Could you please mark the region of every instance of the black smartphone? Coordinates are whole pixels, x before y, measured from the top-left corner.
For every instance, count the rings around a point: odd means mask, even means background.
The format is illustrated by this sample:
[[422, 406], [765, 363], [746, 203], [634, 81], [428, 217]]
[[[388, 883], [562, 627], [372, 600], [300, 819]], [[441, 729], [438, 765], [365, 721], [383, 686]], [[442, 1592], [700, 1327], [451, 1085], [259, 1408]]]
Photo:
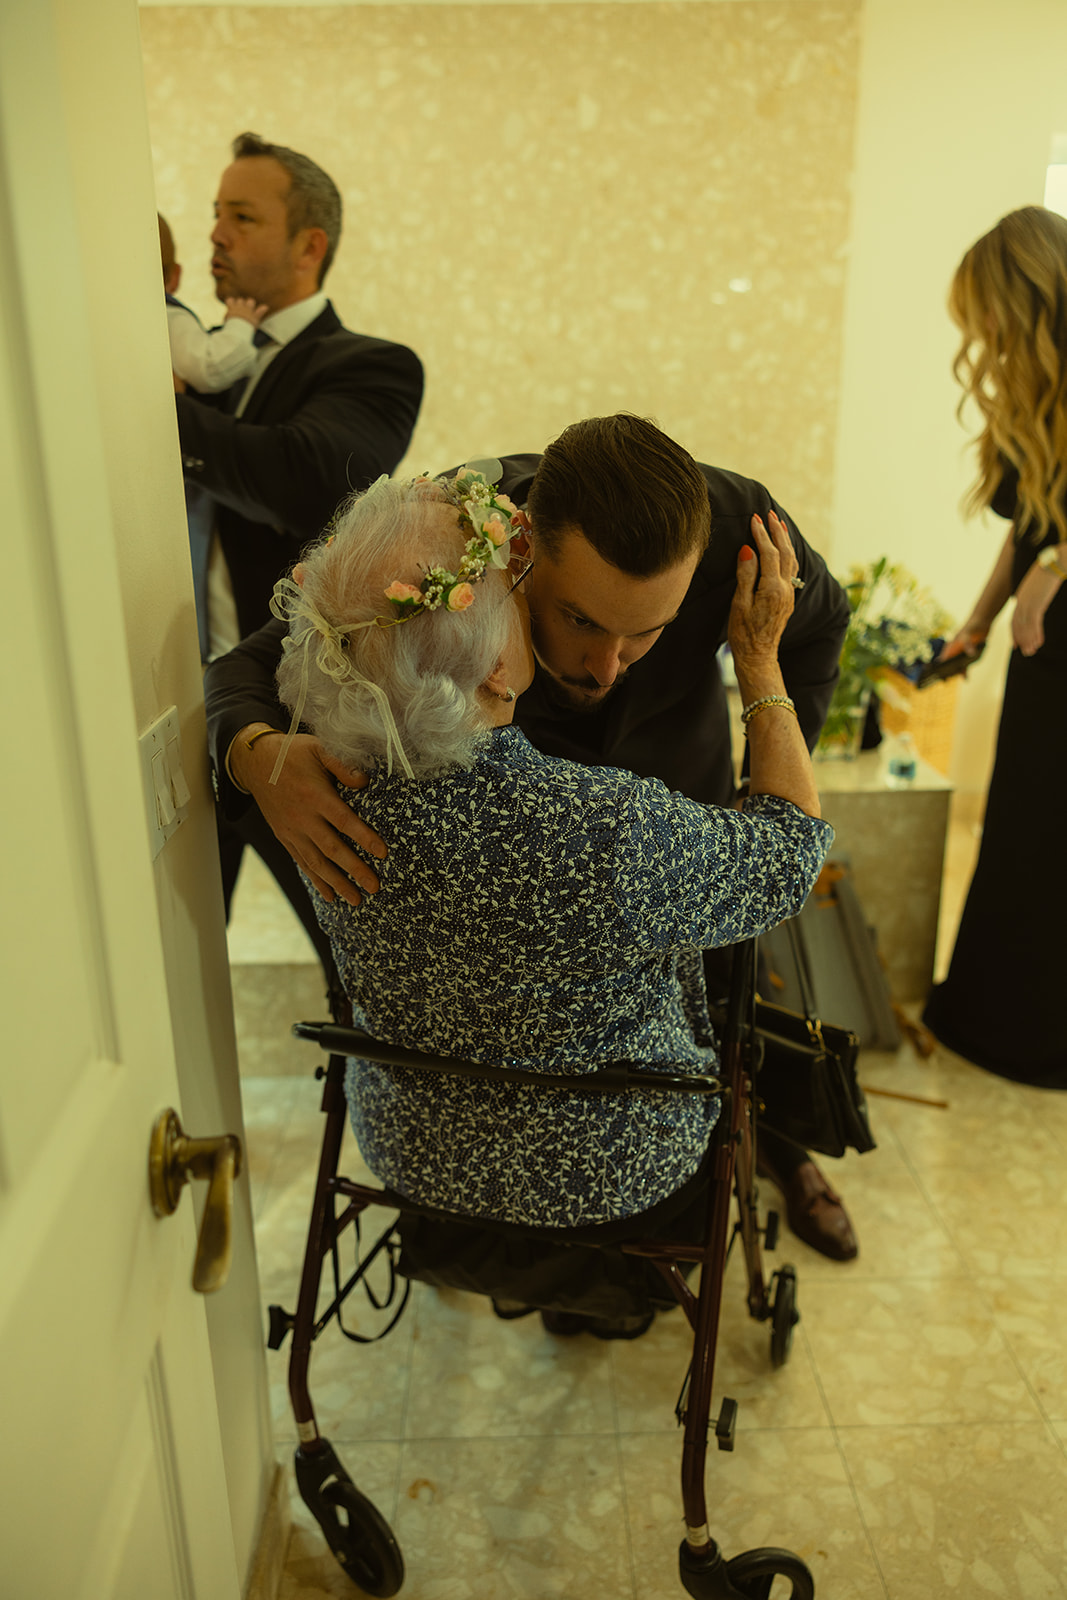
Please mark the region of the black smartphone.
[[917, 688], [921, 689], [933, 683], [950, 678], [966, 671], [981, 655], [984, 649], [984, 641], [977, 646], [973, 655], [963, 651], [947, 659], [934, 660], [924, 665], [916, 681]]

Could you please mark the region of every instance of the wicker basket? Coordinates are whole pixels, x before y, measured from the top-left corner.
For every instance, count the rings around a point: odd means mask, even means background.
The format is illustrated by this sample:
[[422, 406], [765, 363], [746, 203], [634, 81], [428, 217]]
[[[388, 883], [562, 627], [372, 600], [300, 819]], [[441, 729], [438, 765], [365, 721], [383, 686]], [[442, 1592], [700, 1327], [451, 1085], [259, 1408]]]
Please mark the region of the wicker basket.
[[952, 753], [956, 713], [961, 677], [939, 681], [920, 691], [909, 679], [892, 669], [884, 669], [877, 676], [889, 689], [889, 698], [882, 698], [879, 709], [880, 725], [886, 734], [910, 733], [920, 756], [944, 776], [948, 777]]

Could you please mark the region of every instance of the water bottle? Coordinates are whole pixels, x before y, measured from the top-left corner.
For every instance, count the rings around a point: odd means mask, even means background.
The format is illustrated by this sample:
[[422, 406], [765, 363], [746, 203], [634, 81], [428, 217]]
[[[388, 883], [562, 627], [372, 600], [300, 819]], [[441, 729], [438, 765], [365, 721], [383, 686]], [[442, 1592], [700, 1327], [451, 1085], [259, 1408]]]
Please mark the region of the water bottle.
[[914, 781], [917, 772], [918, 754], [911, 734], [905, 731], [892, 738], [888, 754], [887, 779], [889, 786], [895, 788], [906, 787]]

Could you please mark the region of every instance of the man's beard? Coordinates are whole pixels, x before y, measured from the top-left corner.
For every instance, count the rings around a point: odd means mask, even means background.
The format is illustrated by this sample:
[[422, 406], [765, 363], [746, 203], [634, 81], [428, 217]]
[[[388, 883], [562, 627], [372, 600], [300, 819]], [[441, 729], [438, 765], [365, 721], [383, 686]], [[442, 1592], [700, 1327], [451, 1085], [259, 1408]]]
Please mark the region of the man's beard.
[[580, 687], [567, 684], [542, 668], [546, 697], [557, 709], [564, 709], [578, 716], [591, 716], [600, 711], [622, 686], [626, 680], [626, 673], [620, 674], [612, 685], [604, 692], [595, 696], [583, 694]]

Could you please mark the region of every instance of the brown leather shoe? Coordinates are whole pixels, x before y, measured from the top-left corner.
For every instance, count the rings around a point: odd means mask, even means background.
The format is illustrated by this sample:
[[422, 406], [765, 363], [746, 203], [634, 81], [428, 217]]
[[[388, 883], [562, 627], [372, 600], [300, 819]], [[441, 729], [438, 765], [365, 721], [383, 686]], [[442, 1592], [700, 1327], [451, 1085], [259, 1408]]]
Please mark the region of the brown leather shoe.
[[809, 1159], [798, 1166], [788, 1180], [783, 1180], [760, 1155], [757, 1168], [781, 1190], [785, 1201], [788, 1224], [792, 1231], [812, 1248], [834, 1260], [846, 1261], [857, 1257], [859, 1247], [850, 1219], [838, 1194], [834, 1192], [814, 1162]]

